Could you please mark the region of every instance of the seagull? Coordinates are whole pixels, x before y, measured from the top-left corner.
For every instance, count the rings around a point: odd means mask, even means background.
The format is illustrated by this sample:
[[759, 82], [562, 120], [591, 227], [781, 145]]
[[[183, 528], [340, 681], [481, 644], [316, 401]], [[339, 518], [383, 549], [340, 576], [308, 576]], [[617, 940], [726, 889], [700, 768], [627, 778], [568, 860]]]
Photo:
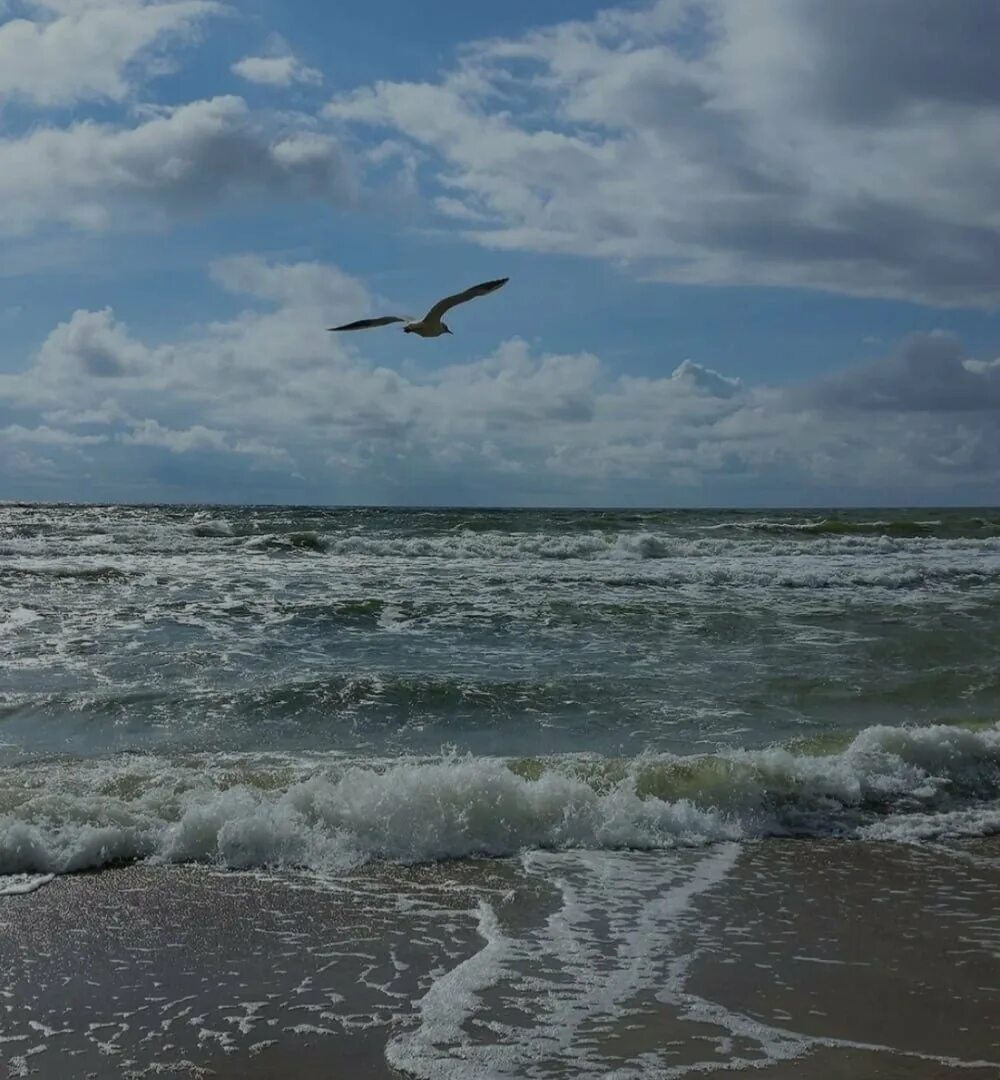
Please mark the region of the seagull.
[[419, 320], [400, 316], [386, 316], [360, 320], [328, 329], [335, 332], [344, 331], [363, 330], [401, 322], [405, 324], [403, 328], [405, 333], [414, 333], [427, 339], [453, 333], [442, 320], [442, 316], [453, 307], [478, 297], [486, 295], [502, 287], [510, 279], [505, 277], [475, 285], [461, 292], [445, 298], [434, 304], [423, 318]]

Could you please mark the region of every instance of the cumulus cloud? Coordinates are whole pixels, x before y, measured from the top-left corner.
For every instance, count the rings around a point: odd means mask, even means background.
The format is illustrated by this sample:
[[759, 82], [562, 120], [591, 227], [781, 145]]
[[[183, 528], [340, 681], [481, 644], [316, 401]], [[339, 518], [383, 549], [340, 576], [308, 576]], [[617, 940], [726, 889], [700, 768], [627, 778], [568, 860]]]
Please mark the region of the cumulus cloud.
[[295, 83], [317, 85], [322, 82], [322, 74], [317, 70], [303, 65], [291, 54], [276, 56], [248, 56], [233, 64], [231, 70], [240, 77], [252, 83], [280, 87], [287, 87]]
[[64, 223], [83, 229], [103, 229], [115, 224], [145, 224], [166, 216], [188, 215], [256, 199], [314, 199], [342, 205], [354, 199], [351, 169], [334, 139], [306, 130], [274, 130], [259, 119], [240, 97], [224, 96], [165, 110], [133, 127], [83, 122], [64, 129], [42, 127], [23, 137], [0, 139], [0, 233], [25, 233], [41, 224]]
[[432, 155], [429, 184], [438, 209], [475, 240], [487, 246], [590, 255], [629, 262], [642, 275], [686, 283], [787, 285], [946, 304], [1000, 305], [1000, 156], [995, 154], [1000, 118], [1000, 77], [994, 54], [1000, 35], [1000, 7], [992, 0], [893, 0], [873, 5], [862, 0], [658, 0], [639, 9], [609, 9], [590, 21], [573, 21], [515, 38], [471, 45], [453, 69], [431, 83], [382, 82], [334, 99], [325, 112], [334, 121], [387, 128]]
[[6, 17], [0, 5], [0, 103], [13, 99], [44, 107], [67, 105], [80, 101], [122, 101], [132, 93], [135, 81], [148, 75], [160, 61], [155, 48], [171, 38], [190, 35], [204, 17], [222, 10], [219, 4], [205, 0], [94, 0], [82, 3], [60, 0], [35, 0], [29, 9], [32, 17]]
[[150, 371], [155, 360], [155, 353], [130, 337], [123, 326], [115, 322], [110, 307], [99, 311], [77, 311], [67, 323], [60, 324], [48, 337], [39, 352], [36, 368], [38, 375], [54, 388], [67, 381], [117, 379], [134, 378]]
[[1000, 490], [1000, 360], [967, 355], [957, 340], [942, 333], [913, 336], [880, 361], [796, 386], [751, 385], [688, 359], [672, 358], [664, 345], [664, 376], [614, 375], [597, 355], [540, 353], [518, 338], [503, 343], [492, 353], [431, 369], [379, 366], [323, 330], [327, 319], [370, 307], [364, 284], [322, 263], [281, 264], [248, 255], [215, 263], [210, 274], [219, 287], [246, 297], [247, 308], [234, 318], [194, 330], [167, 343], [150, 343], [108, 311], [79, 311], [52, 330], [22, 373], [0, 377], [0, 436], [12, 446], [45, 446], [50, 474], [61, 453], [101, 455], [104, 473], [138, 467], [135, 450], [202, 463], [200, 481], [210, 486], [215, 460], [241, 461], [316, 497], [332, 490], [388, 499], [406, 496], [406, 482], [417, 476], [425, 498], [531, 499], [558, 496], [561, 501], [696, 501], [725, 483], [753, 502], [763, 492], [849, 492], [861, 502], [870, 491], [894, 490], [916, 500], [981, 494], [985, 502]]

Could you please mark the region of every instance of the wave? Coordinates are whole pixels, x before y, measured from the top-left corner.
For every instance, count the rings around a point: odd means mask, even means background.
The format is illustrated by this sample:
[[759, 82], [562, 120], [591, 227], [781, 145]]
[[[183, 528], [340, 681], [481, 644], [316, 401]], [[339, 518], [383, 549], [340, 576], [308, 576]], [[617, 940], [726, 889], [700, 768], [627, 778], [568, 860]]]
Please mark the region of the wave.
[[629, 563], [649, 561], [704, 562], [724, 560], [733, 565], [764, 565], [768, 559], [785, 557], [797, 561], [813, 556], [828, 558], [841, 556], [853, 559], [891, 555], [933, 562], [948, 569], [951, 562], [976, 563], [984, 556], [1000, 557], [1000, 538], [957, 539], [908, 539], [880, 533], [860, 534], [832, 532], [817, 537], [808, 547], [742, 534], [736, 538], [717, 535], [694, 537], [646, 531], [626, 532], [595, 532], [563, 535], [518, 533], [456, 532], [441, 535], [349, 534], [302, 531], [256, 535], [243, 541], [244, 552], [286, 554], [295, 549], [342, 558], [500, 562]]
[[[420, 862], [477, 856], [506, 856], [534, 849], [657, 849], [771, 835], [858, 836], [888, 822], [911, 820], [930, 836], [929, 820], [961, 821], [963, 833], [1000, 829], [1000, 724], [980, 731], [948, 726], [921, 728], [868, 727], [837, 753], [810, 754], [783, 747], [688, 757], [650, 755], [628, 760], [571, 757], [513, 761], [478, 757], [362, 762], [334, 756], [307, 758], [234, 754], [171, 760], [153, 756], [25, 767], [0, 774], [0, 874], [62, 874], [141, 858], [163, 863], [205, 862], [233, 868], [304, 868], [332, 875], [370, 860]], [[897, 838], [913, 839], [901, 826]]]
[[330, 543], [315, 530], [301, 530], [278, 533], [267, 533], [256, 535], [246, 542], [245, 547], [247, 551], [278, 551], [301, 550], [316, 552], [323, 552], [330, 549]]
[[[589, 555], [539, 554], [539, 559], [564, 560], [559, 570], [536, 567], [530, 568], [539, 587], [562, 584], [577, 587], [598, 579], [603, 587], [651, 587], [661, 589], [687, 586], [801, 590], [873, 589], [906, 590], [924, 586], [961, 588], [1000, 583], [1000, 547], [965, 548], [961, 550], [902, 554], [895, 558], [884, 558], [877, 552], [842, 553], [824, 552], [821, 558], [766, 553], [761, 557], [747, 557], [750, 553], [691, 551], [666, 554], [659, 538], [636, 538], [628, 543], [605, 548]], [[58, 563], [12, 564], [0, 569], [0, 585], [15, 585], [26, 579], [85, 585], [92, 583], [129, 585], [151, 574], [163, 579], [203, 581], [207, 567], [177, 559], [151, 565], [81, 565], [74, 558]], [[351, 553], [378, 558], [468, 560], [486, 562], [523, 560], [525, 553], [497, 551], [489, 559], [466, 550], [442, 547], [416, 554], [402, 542], [377, 548], [354, 546]], [[337, 555], [344, 554], [343, 547], [311, 534], [278, 541], [262, 540], [255, 549], [310, 559], [325, 551]], [[236, 574], [232, 563], [216, 568], [219, 576]], [[363, 602], [384, 605], [388, 602], [377, 597]]]
[[711, 529], [785, 534], [790, 537], [859, 536], [883, 536], [899, 538], [916, 538], [923, 537], [980, 539], [1000, 536], [1000, 519], [970, 516], [926, 519], [907, 518], [863, 520], [827, 517], [809, 520], [787, 520], [757, 519], [745, 521], [725, 521], [709, 527]]
[[26, 564], [10, 565], [0, 569], [0, 581], [7, 579], [14, 580], [25, 577], [57, 580], [62, 579], [78, 580], [82, 582], [123, 582], [138, 576], [138, 571], [131, 571], [117, 566], [97, 563], [82, 565], [74, 558], [63, 560], [51, 560]]
[[192, 525], [191, 536], [206, 538], [214, 537], [225, 538], [233, 537], [236, 533], [232, 524], [224, 520], [204, 520]]
[[966, 563], [982, 555], [1000, 556], [1000, 515], [986, 513], [924, 512], [923, 516], [873, 512], [870, 517], [829, 515], [810, 517], [794, 512], [769, 515], [595, 512], [558, 514], [553, 512], [280, 512], [255, 509], [144, 511], [121, 509], [48, 513], [43, 520], [0, 520], [0, 554], [13, 560], [3, 574], [115, 578], [123, 573], [122, 561], [135, 568], [159, 557], [251, 556], [405, 560], [473, 560], [493, 562], [615, 562], [726, 560], [754, 563], [775, 557], [898, 555], [945, 562], [961, 556]]
[[[193, 701], [179, 690], [173, 697], [168, 690], [119, 688], [84, 692], [74, 691], [32, 697], [30, 706], [36, 716], [59, 716], [69, 711], [80, 717], [124, 716], [137, 707], [169, 704], [175, 707], [192, 706], [202, 710], [224, 710], [229, 717], [252, 714], [257, 722], [294, 719], [298, 714], [332, 716], [339, 712], [376, 707], [404, 719], [412, 711], [477, 713], [482, 720], [493, 714], [507, 722], [512, 710], [549, 711], [575, 706], [580, 699], [596, 691], [593, 684], [581, 679], [554, 680], [465, 678], [440, 674], [372, 674], [334, 675], [225, 690], [199, 691]], [[21, 709], [23, 703], [13, 696], [8, 706], [0, 700], [0, 715]]]

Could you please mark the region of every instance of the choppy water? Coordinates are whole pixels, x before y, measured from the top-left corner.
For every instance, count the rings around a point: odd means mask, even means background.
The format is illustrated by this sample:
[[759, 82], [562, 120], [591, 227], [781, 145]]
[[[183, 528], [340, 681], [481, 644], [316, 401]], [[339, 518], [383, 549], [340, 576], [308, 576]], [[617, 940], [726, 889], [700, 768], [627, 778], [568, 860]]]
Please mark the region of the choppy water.
[[776, 832], [922, 837], [994, 831], [1000, 822], [1000, 511], [731, 512], [462, 511], [0, 506], [0, 873], [56, 873], [133, 858], [219, 861], [232, 866], [302, 866], [330, 872], [377, 856], [407, 860], [565, 848], [649, 849]]

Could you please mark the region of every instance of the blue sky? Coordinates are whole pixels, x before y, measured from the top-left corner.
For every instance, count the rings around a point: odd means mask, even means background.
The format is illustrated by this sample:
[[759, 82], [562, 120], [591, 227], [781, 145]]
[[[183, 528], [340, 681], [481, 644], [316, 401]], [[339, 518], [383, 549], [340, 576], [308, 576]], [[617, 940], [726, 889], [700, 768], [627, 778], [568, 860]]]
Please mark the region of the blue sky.
[[[657, 0], [613, 6], [555, 0], [497, 6], [391, 0], [339, 4], [165, 0], [0, 0], [0, 499], [706, 505], [997, 502], [1000, 488], [1000, 79], [990, 45], [1000, 33], [1000, 9], [986, 0], [887, 0], [873, 7], [858, 0]], [[439, 295], [500, 274], [512, 278], [503, 291], [452, 313], [453, 337], [424, 342], [390, 328], [335, 339], [324, 327], [374, 312], [418, 313]]]

